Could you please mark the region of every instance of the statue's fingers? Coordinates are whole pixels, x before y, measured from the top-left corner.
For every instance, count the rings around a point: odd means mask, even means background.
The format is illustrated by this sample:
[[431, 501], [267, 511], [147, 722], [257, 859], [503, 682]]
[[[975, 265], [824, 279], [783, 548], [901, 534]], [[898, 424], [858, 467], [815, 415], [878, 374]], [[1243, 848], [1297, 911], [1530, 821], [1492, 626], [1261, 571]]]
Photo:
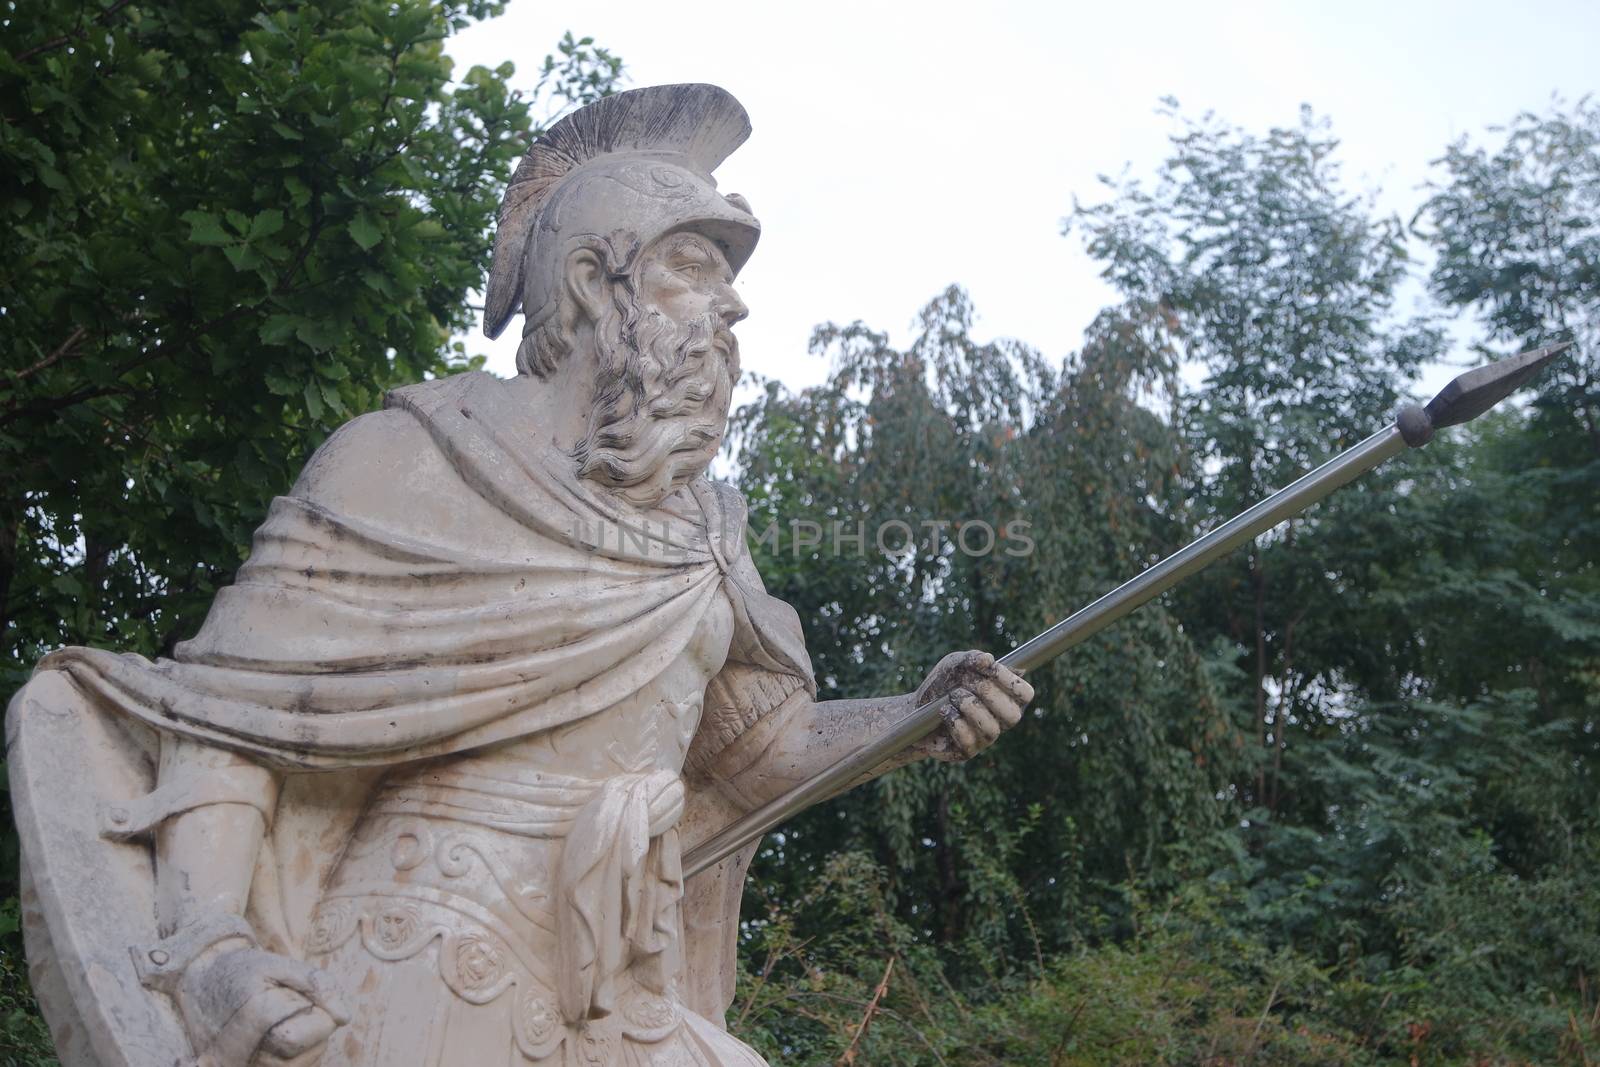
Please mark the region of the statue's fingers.
[[245, 1064], [251, 1061], [271, 1030], [285, 1021], [314, 1008], [305, 996], [281, 985], [262, 988], [249, 998], [228, 1020], [217, 1033], [208, 1050], [212, 1062], [226, 1064]]
[[1017, 724], [1021, 720], [1022, 707], [1013, 693], [996, 681], [986, 679], [973, 686], [973, 690], [989, 712], [1003, 727], [1008, 728]]
[[994, 741], [1001, 734], [1002, 726], [987, 701], [975, 693], [968, 692], [955, 703], [962, 715], [962, 720], [970, 725], [986, 745]]
[[327, 1012], [319, 1008], [313, 1008], [284, 1020], [273, 1027], [262, 1041], [261, 1051], [283, 1060], [292, 1060], [325, 1043], [339, 1025]]
[[997, 662], [992, 677], [1021, 705], [1026, 705], [1032, 701], [1035, 695], [1035, 689], [1020, 674]]
[[951, 652], [940, 659], [935, 668], [935, 673], [950, 675], [958, 673], [967, 667], [969, 659], [974, 654], [969, 651]]
[[946, 731], [957, 750], [965, 757], [969, 758], [981, 750], [982, 744], [972, 724], [967, 721], [962, 705], [963, 700], [972, 699], [972, 694], [964, 689], [956, 689], [948, 696], [950, 712], [946, 714]]
[[982, 750], [982, 744], [971, 725], [961, 719], [952, 722], [949, 728], [949, 733], [955, 746], [964, 758], [970, 758]]
[[997, 684], [1018, 703], [1025, 704], [1031, 701], [1034, 695], [1034, 689], [1020, 674], [996, 660], [992, 660], [991, 665], [983, 674], [983, 679]]
[[351, 1015], [344, 1003], [340, 986], [333, 978], [320, 968], [309, 967], [309, 975], [316, 1003], [331, 1019], [335, 1026], [343, 1025], [350, 1021]]
[[268, 975], [272, 981], [301, 993], [323, 1009], [338, 1025], [347, 1022], [349, 1018], [336, 983], [322, 970], [312, 965], [285, 958], [278, 958], [275, 966], [270, 968]]

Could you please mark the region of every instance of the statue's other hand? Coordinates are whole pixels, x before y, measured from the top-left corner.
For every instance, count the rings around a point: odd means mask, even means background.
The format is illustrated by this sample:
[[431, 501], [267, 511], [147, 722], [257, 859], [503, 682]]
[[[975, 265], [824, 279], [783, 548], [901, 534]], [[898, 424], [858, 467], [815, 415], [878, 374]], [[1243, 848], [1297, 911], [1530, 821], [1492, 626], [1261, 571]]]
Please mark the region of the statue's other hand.
[[314, 1005], [308, 1009], [292, 1015], [273, 1026], [261, 1043], [261, 1051], [276, 1061], [290, 1061], [320, 1047], [345, 1020], [333, 1018], [322, 1006]]
[[942, 727], [918, 746], [921, 753], [943, 761], [958, 761], [970, 758], [989, 746], [1001, 733], [1019, 723], [1023, 709], [1034, 697], [1034, 690], [1020, 675], [999, 663], [988, 653], [969, 651], [947, 655], [935, 667], [913, 697], [918, 707], [942, 696], [948, 700]]
[[221, 945], [189, 966], [179, 984], [177, 1001], [200, 1064], [210, 1067], [238, 1067], [298, 1057], [321, 1045], [348, 1016], [326, 973], [311, 965], [254, 948]]

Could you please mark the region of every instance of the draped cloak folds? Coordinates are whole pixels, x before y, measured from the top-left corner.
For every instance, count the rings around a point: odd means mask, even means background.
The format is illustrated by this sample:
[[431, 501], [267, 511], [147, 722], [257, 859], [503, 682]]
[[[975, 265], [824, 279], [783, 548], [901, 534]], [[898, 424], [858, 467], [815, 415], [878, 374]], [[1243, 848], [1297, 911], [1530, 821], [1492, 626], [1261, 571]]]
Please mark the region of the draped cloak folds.
[[[376, 437], [438, 451], [425, 465], [427, 499], [374, 516], [332, 508], [316, 499], [317, 458], [292, 494], [275, 500], [233, 585], [220, 591], [198, 636], [178, 646], [171, 660], [71, 647], [41, 660], [39, 671], [63, 670], [98, 706], [287, 773], [251, 897], [252, 918], [270, 946], [298, 954], [315, 897], [372, 785], [386, 767], [521, 738], [598, 714], [644, 688], [683, 654], [706, 610], [723, 594], [733, 606], [735, 630], [726, 666], [711, 683], [689, 761], [703, 763], [763, 715], [815, 684], [795, 611], [765, 593], [746, 547], [744, 503], [733, 489], [700, 479], [647, 515], [577, 479], [567, 458], [533, 436], [507, 388], [490, 374], [468, 373], [397, 390], [382, 414], [358, 419], [324, 446], [324, 464], [362, 463], [361, 422], [410, 416], [426, 431]], [[686, 916], [687, 928], [732, 937], [738, 898], [736, 885], [701, 903], [723, 915]], [[688, 946], [688, 959], [721, 960], [729, 946]], [[357, 446], [337, 446], [354, 429]], [[408, 486], [383, 488], [390, 500]]]

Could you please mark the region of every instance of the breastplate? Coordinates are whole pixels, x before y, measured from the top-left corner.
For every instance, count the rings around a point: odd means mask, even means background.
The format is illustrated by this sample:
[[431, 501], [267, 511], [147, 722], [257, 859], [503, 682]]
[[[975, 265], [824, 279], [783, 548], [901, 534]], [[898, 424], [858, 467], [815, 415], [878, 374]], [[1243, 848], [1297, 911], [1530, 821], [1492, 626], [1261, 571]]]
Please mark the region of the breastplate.
[[[529, 1058], [544, 1059], [565, 1038], [607, 1018], [619, 1039], [653, 1041], [678, 1023], [680, 1009], [672, 986], [679, 967], [681, 872], [676, 827], [685, 799], [679, 771], [699, 721], [709, 662], [695, 660], [693, 647], [646, 692], [583, 721], [494, 748], [398, 769], [380, 786], [323, 895], [307, 943], [308, 954], [355, 977], [362, 957], [399, 963], [436, 950], [439, 977], [452, 994], [474, 1005], [514, 997], [515, 1042]], [[704, 629], [725, 655], [732, 611], [724, 606]]]

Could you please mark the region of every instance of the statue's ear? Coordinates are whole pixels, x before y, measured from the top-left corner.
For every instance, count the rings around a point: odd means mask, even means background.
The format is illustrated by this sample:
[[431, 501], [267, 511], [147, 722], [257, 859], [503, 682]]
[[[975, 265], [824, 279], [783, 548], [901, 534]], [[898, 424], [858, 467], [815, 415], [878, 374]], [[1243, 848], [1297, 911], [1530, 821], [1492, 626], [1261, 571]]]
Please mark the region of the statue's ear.
[[604, 313], [609, 300], [608, 288], [611, 284], [597, 251], [581, 246], [567, 255], [564, 284], [572, 311], [591, 322], [598, 322]]

